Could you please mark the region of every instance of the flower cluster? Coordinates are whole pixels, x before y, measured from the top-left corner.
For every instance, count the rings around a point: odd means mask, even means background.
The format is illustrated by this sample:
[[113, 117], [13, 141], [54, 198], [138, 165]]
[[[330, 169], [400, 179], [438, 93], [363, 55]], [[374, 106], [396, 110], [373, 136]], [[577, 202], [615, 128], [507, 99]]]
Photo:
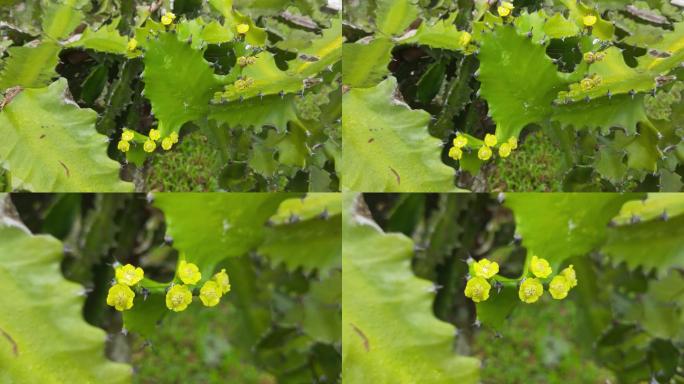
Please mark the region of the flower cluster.
[[583, 58], [588, 64], [592, 64], [596, 62], [602, 61], [605, 57], [605, 53], [601, 52], [593, 52], [592, 51], [584, 53]]
[[601, 84], [602, 80], [600, 76], [596, 74], [592, 74], [591, 76], [585, 78], [580, 81], [580, 88], [585, 92], [590, 90]]
[[471, 298], [475, 303], [486, 301], [489, 297], [491, 286], [488, 280], [494, 277], [499, 271], [499, 264], [486, 259], [479, 260], [481, 261], [476, 262], [471, 265], [474, 275], [468, 281], [465, 290], [466, 297]]
[[[478, 150], [477, 154], [479, 159], [485, 161], [491, 159], [494, 153], [494, 149], [497, 145], [498, 141], [496, 136], [492, 134], [486, 134], [483, 141], [484, 143]], [[468, 143], [468, 138], [458, 132], [453, 141], [453, 145], [450, 149], [448, 155], [455, 160], [462, 160], [463, 152]], [[498, 145], [498, 155], [502, 158], [509, 157], [513, 150], [517, 148], [518, 144], [516, 137], [510, 137], [507, 141]]]
[[236, 80], [234, 84], [236, 90], [244, 90], [250, 87], [254, 84], [254, 79], [250, 77], [245, 77], [247, 78]]
[[[548, 261], [533, 255], [530, 263], [529, 270], [534, 277], [525, 278], [520, 285], [518, 295], [521, 301], [528, 303], [534, 303], [543, 295], [544, 289], [542, 279], [547, 279], [553, 272], [551, 267]], [[569, 290], [577, 285], [577, 278], [572, 264], [554, 276], [548, 285], [548, 289], [552, 297], [558, 301], [567, 297]]]
[[[487, 259], [484, 259], [470, 264], [471, 276], [468, 280], [465, 290], [465, 296], [477, 303], [485, 301], [489, 298], [491, 287], [489, 280], [494, 278], [499, 273], [499, 265]], [[534, 303], [543, 295], [544, 289], [544, 280], [550, 277], [553, 272], [549, 262], [542, 258], [533, 255], [528, 269], [532, 276], [523, 278], [518, 290], [518, 296], [520, 300], [526, 303]], [[555, 276], [551, 280], [548, 284], [548, 289], [553, 299], [560, 300], [565, 298], [570, 290], [577, 285], [577, 280], [573, 265], [570, 265]]]
[[172, 24], [175, 20], [176, 19], [176, 15], [174, 13], [170, 12], [166, 12], [161, 18], [161, 22], [164, 26], [168, 26]]
[[[133, 307], [136, 294], [133, 288], [141, 292], [150, 292], [142, 286], [144, 275], [143, 269], [129, 264], [123, 266], [119, 265], [115, 266], [115, 282], [109, 290], [106, 300], [107, 304], [119, 311], [129, 310]], [[197, 284], [202, 279], [202, 275], [197, 265], [181, 260], [178, 265], [177, 276], [181, 283], [177, 284], [173, 283], [166, 291], [165, 301], [167, 308], [175, 312], [182, 312], [193, 302], [193, 292], [191, 287]], [[203, 284], [199, 291], [199, 298], [203, 305], [209, 307], [217, 306], [222, 296], [230, 291], [231, 287], [228, 275], [224, 268]]]
[[237, 64], [241, 67], [245, 67], [256, 62], [256, 57], [252, 56], [241, 56], [237, 58]]
[[[117, 147], [122, 152], [128, 152], [130, 149], [131, 142], [138, 142], [143, 144], [143, 150], [148, 153], [151, 153], [155, 151], [157, 147], [157, 142], [159, 142], [161, 138], [161, 132], [157, 129], [151, 129], [149, 132], [147, 137], [140, 135], [136, 135], [134, 131], [128, 129], [124, 129]], [[173, 132], [168, 136], [161, 140], [161, 147], [165, 150], [170, 150], [174, 144], [178, 143], [179, 139], [178, 133]]]

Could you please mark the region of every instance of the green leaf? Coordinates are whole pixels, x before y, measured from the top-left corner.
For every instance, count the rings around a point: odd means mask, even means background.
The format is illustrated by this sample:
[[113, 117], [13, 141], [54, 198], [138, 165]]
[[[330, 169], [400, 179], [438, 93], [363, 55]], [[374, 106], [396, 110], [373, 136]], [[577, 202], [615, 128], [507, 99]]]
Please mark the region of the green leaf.
[[133, 185], [119, 180], [119, 164], [107, 157], [107, 138], [95, 131], [96, 112], [88, 109], [81, 109], [66, 97], [67, 83], [66, 79], [60, 79], [46, 88], [26, 89], [14, 97], [0, 112], [0, 135], [4, 138], [0, 143], [0, 158], [4, 159], [3, 167], [10, 171], [13, 179], [12, 184], [17, 187], [37, 192], [56, 192], [60, 191], [83, 192], [95, 191], [102, 192], [117, 192], [132, 191]]
[[637, 198], [638, 194], [573, 193], [551, 194], [517, 193], [519, 194], [506, 194], [505, 204], [513, 210], [516, 222], [516, 231], [522, 238], [523, 244], [528, 250], [528, 255], [536, 255], [549, 261], [553, 267], [558, 267], [565, 260], [573, 256], [585, 254], [603, 243], [609, 222], [617, 213], [624, 202]]
[[67, 37], [80, 24], [84, 17], [84, 13], [79, 9], [90, 3], [85, 0], [60, 0], [56, 1], [46, 2], [43, 14], [42, 27], [44, 34], [53, 39], [58, 40]]
[[493, 32], [487, 32], [482, 39], [479, 57], [481, 64], [480, 68], [481, 94], [489, 103], [489, 113], [497, 124], [496, 134], [499, 141], [504, 141], [517, 136], [527, 124], [544, 121], [552, 113], [552, 103], [557, 93], [563, 88], [564, 83], [551, 60], [546, 54], [546, 47], [532, 42], [526, 37], [518, 35], [513, 27], [497, 27]]
[[376, 86], [389, 72], [388, 65], [392, 57], [391, 53], [394, 45], [388, 38], [377, 38], [366, 44], [358, 42], [343, 45], [343, 83], [352, 87], [358, 87], [362, 88]]
[[290, 221], [308, 220], [318, 217], [327, 217], [341, 214], [342, 209], [340, 195], [336, 193], [316, 193], [307, 195], [303, 198], [295, 198], [286, 200], [281, 203], [276, 214], [270, 218], [271, 223], [280, 224]]
[[345, 147], [341, 174], [342, 190], [371, 191], [377, 192], [388, 191], [447, 191], [454, 190], [454, 170], [440, 162], [441, 141], [428, 135], [427, 127], [430, 117], [426, 111], [412, 110], [394, 98], [397, 83], [395, 77], [390, 77], [373, 88], [361, 89], [352, 89], [343, 96], [342, 136]]
[[378, 32], [385, 35], [394, 35], [402, 32], [409, 27], [411, 23], [417, 19], [419, 11], [417, 6], [412, 0], [378, 0], [376, 11], [376, 27]]
[[437, 22], [431, 25], [424, 21], [416, 31], [411, 32], [407, 38], [403, 37], [395, 41], [399, 44], [414, 44], [425, 45], [433, 48], [464, 51], [470, 41], [470, 34], [465, 31], [459, 31], [453, 23], [453, 18], [448, 18]]
[[490, 293], [490, 298], [484, 302], [476, 303], [477, 320], [483, 324], [496, 330], [500, 330], [505, 326], [505, 322], [507, 318], [511, 313], [521, 302], [518, 296], [517, 287], [509, 286], [503, 286], [500, 292], [496, 292], [496, 289], [492, 289]]
[[633, 221], [637, 221], [642, 222], [667, 218], [680, 215], [684, 213], [684, 195], [677, 193], [650, 193], [645, 200], [637, 200], [626, 202], [621, 209], [619, 213], [613, 220], [616, 225], [624, 225], [629, 224]]
[[68, 47], [80, 47], [97, 51], [118, 54], [124, 54], [128, 51], [127, 48], [128, 38], [120, 35], [117, 29], [118, 19], [108, 24], [102, 26], [98, 29], [93, 31], [90, 26], [83, 32], [79, 39], [66, 45]]
[[340, 199], [339, 194], [331, 210], [338, 213], [331, 215], [323, 214], [324, 210], [320, 211], [319, 216], [307, 218], [303, 220], [297, 219], [292, 222], [286, 222], [275, 225], [267, 229], [265, 238], [257, 252], [266, 256], [275, 264], [283, 263], [290, 271], [303, 266], [305, 271], [316, 269], [323, 271], [327, 271], [340, 265], [341, 255], [341, 230]]
[[614, 149], [612, 146], [601, 146], [597, 152], [596, 156], [597, 156], [594, 166], [597, 172], [601, 173], [601, 176], [612, 182], [619, 182], [623, 179], [627, 171], [627, 166], [624, 161], [625, 156], [625, 152]]
[[104, 355], [106, 336], [105, 332], [86, 323], [82, 316], [84, 300], [82, 286], [65, 280], [60, 273], [60, 264], [62, 257], [62, 244], [51, 236], [33, 236], [24, 228], [12, 223], [10, 218], [2, 216], [0, 226], [0, 272], [4, 276], [0, 281], [0, 289], [3, 293], [0, 297], [0, 346], [0, 383], [128, 383], [131, 379], [132, 370], [129, 366], [108, 361]]
[[259, 194], [244, 193], [216, 194], [209, 195], [188, 193], [161, 193], [154, 195], [155, 206], [159, 207], [165, 214], [167, 227], [167, 234], [173, 241], [173, 246], [185, 255], [186, 260], [198, 265], [203, 275], [203, 280], [208, 278], [213, 274], [215, 265], [227, 258], [241, 256], [257, 247], [264, 238], [263, 228], [267, 221], [276, 211], [280, 202], [294, 196], [286, 193], [271, 194], [267, 193]]
[[345, 383], [432, 383], [478, 383], [479, 361], [475, 358], [456, 355], [453, 350], [455, 330], [450, 324], [438, 320], [432, 313], [432, 303], [434, 298], [429, 281], [416, 278], [411, 271], [410, 261], [413, 255], [414, 243], [402, 234], [385, 234], [372, 220], [363, 214], [364, 206], [360, 195], [346, 194], [343, 215], [343, 292], [342, 355], [343, 369], [342, 376]]
[[[342, 275], [341, 270], [336, 270], [324, 279], [312, 282], [308, 293], [296, 301], [296, 307], [289, 310], [285, 318], [285, 324], [297, 326], [306, 334], [318, 342], [327, 343], [339, 343], [341, 338], [341, 331]], [[342, 239], [338, 239], [339, 246]]]
[[184, 123], [200, 118], [208, 112], [209, 102], [215, 91], [219, 90], [220, 86], [209, 63], [204, 60], [202, 51], [192, 49], [188, 44], [179, 41], [173, 33], [162, 33], [150, 42], [144, 57], [145, 68], [143, 75], [145, 83], [145, 96], [150, 99], [152, 106], [152, 111], [159, 121], [162, 136], [167, 136], [172, 132], [178, 132]]
[[577, 130], [586, 129], [600, 129], [602, 134], [607, 134], [611, 128], [616, 127], [623, 128], [630, 135], [635, 135], [638, 123], [649, 121], [646, 111], [644, 103], [643, 95], [639, 95], [634, 98], [628, 95], [619, 95], [611, 98], [605, 97], [594, 99], [587, 103], [583, 101], [575, 103], [565, 104], [559, 105], [553, 108], [553, 114], [550, 120], [559, 122], [564, 126], [571, 126]]
[[281, 133], [286, 131], [288, 122], [297, 119], [296, 109], [293, 95], [287, 95], [283, 97], [276, 95], [271, 95], [261, 98], [250, 98], [241, 102], [235, 101], [210, 105], [209, 110], [209, 118], [225, 124], [232, 128], [238, 127], [247, 128], [253, 127], [255, 132], [260, 132], [264, 126], [271, 126]]
[[652, 220], [636, 224], [611, 228], [607, 231], [607, 240], [601, 251], [616, 263], [625, 262], [630, 269], [642, 267], [646, 273], [651, 270], [656, 270], [659, 276], [664, 276], [670, 268], [684, 268], [684, 215], [679, 215], [667, 220]]
[[34, 47], [30, 46], [12, 47], [8, 49], [9, 57], [5, 62], [4, 67], [0, 73], [0, 89], [11, 88], [9, 87], [20, 86], [26, 88], [32, 88], [41, 87], [48, 84], [52, 78], [57, 76], [55, 68], [59, 60], [59, 53], [61, 48], [57, 43], [50, 41], [46, 41]]

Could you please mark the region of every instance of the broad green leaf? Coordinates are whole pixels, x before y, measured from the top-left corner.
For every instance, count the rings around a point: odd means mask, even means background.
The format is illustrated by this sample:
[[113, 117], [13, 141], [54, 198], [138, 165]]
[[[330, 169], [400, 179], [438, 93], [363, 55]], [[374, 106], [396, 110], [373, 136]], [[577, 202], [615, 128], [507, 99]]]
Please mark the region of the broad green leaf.
[[459, 31], [453, 21], [453, 17], [439, 21], [431, 25], [424, 21], [416, 30], [395, 41], [399, 44], [414, 44], [425, 45], [434, 48], [463, 51], [468, 45], [471, 39], [470, 33], [463, 31]]
[[279, 132], [286, 132], [288, 122], [297, 119], [296, 109], [293, 95], [287, 95], [283, 97], [276, 95], [270, 95], [262, 98], [250, 98], [241, 102], [237, 101], [213, 104], [209, 108], [209, 118], [225, 124], [232, 128], [238, 127], [247, 128], [254, 128], [254, 131], [260, 132], [264, 126], [272, 126]]
[[162, 136], [167, 136], [172, 132], [178, 132], [184, 123], [200, 118], [208, 112], [209, 102], [215, 91], [219, 90], [220, 86], [209, 63], [204, 60], [202, 51], [192, 49], [188, 44], [179, 41], [173, 33], [161, 33], [149, 43], [144, 59], [145, 67], [143, 78], [145, 82], [145, 96], [150, 99], [155, 117], [159, 120]]
[[600, 146], [597, 152], [594, 167], [599, 174], [606, 179], [612, 182], [618, 182], [622, 180], [626, 173], [628, 168], [624, 160], [626, 153], [623, 151], [617, 150], [610, 146]]
[[164, 212], [167, 226], [167, 234], [173, 241], [173, 246], [185, 255], [186, 261], [198, 264], [203, 275], [203, 280], [211, 277], [216, 264], [227, 258], [241, 256], [257, 247], [264, 238], [263, 226], [276, 211], [282, 201], [293, 196], [286, 193], [271, 194], [267, 193], [235, 193], [225, 194], [161, 193], [154, 195], [154, 204]]
[[292, 60], [288, 62], [288, 71], [293, 72], [300, 76], [307, 77], [312, 76], [332, 65], [342, 59], [342, 46], [344, 39], [342, 35], [342, 23], [340, 17], [336, 17], [332, 19], [330, 27], [323, 30], [320, 37], [312, 41], [312, 44], [306, 48], [299, 50], [297, 59]]
[[573, 256], [583, 255], [601, 245], [605, 239], [609, 222], [617, 213], [624, 202], [637, 198], [638, 194], [576, 193], [549, 194], [543, 193], [506, 194], [505, 204], [513, 210], [516, 223], [516, 231], [522, 238], [522, 244], [528, 249], [528, 256], [533, 255], [547, 259], [555, 269], [565, 260]]
[[649, 54], [639, 58], [639, 68], [644, 68], [656, 75], [668, 72], [680, 65], [684, 60], [684, 22], [674, 23], [674, 30], [663, 34], [663, 39], [657, 43], [648, 47], [651, 52], [665, 53], [665, 55], [653, 55]]
[[680, 215], [684, 213], [684, 195], [677, 193], [650, 193], [646, 199], [626, 202], [621, 209], [618, 215], [613, 220], [615, 224], [622, 225], [630, 224], [634, 221], [642, 222], [667, 218]]
[[107, 138], [95, 131], [96, 112], [88, 109], [82, 109], [66, 97], [67, 83], [66, 79], [61, 79], [44, 88], [25, 89], [13, 98], [0, 112], [0, 135], [4, 138], [0, 143], [0, 156], [3, 160], [3, 167], [11, 172], [14, 186], [36, 192], [56, 192], [60, 191], [83, 192], [95, 191], [102, 192], [117, 192], [132, 191], [134, 185], [119, 180], [119, 163], [107, 157]]
[[[269, 257], [273, 264], [283, 263], [290, 271], [302, 267], [307, 271], [314, 269], [327, 271], [340, 265], [342, 248], [341, 243], [341, 204], [339, 194], [331, 210], [338, 213], [331, 215], [325, 214], [326, 210], [322, 208], [317, 216], [276, 224], [266, 230], [265, 239], [259, 248], [258, 253]], [[310, 195], [314, 200], [316, 195]]]
[[412, 383], [478, 383], [479, 361], [475, 358], [456, 355], [453, 348], [455, 331], [451, 325], [436, 319], [432, 313], [433, 295], [430, 281], [419, 279], [412, 274], [410, 262], [413, 255], [414, 243], [403, 234], [385, 234], [372, 220], [363, 214], [364, 206], [360, 195], [346, 194], [343, 215], [343, 270], [342, 361], [343, 365], [342, 378], [345, 383], [407, 384]]
[[344, 147], [341, 177], [343, 190], [383, 192], [384, 191], [447, 191], [454, 190], [454, 171], [440, 161], [441, 141], [428, 135], [429, 113], [412, 109], [393, 98], [397, 83], [395, 77], [390, 77], [374, 87], [365, 89], [352, 89], [343, 96], [342, 132]]
[[376, 11], [376, 28], [381, 34], [388, 35], [395, 35], [400, 33], [410, 26], [411, 23], [417, 19], [419, 10], [416, 4], [410, 0], [378, 0]]
[[651, 220], [640, 223], [615, 227], [608, 230], [606, 243], [601, 250], [606, 255], [615, 263], [625, 262], [630, 269], [641, 267], [645, 271], [656, 270], [659, 276], [664, 276], [670, 268], [684, 268], [684, 215], [679, 215], [667, 220]]
[[546, 54], [546, 47], [532, 42], [526, 37], [517, 34], [514, 28], [503, 26], [483, 35], [479, 57], [481, 64], [480, 68], [481, 96], [488, 101], [490, 114], [497, 125], [496, 135], [501, 142], [513, 137], [517, 137], [522, 129], [529, 123], [545, 121], [552, 112], [552, 102], [559, 91], [564, 88], [564, 83], [551, 60]]
[[82, 47], [88, 49], [92, 49], [96, 51], [118, 54], [125, 54], [127, 51], [128, 38], [120, 35], [117, 29], [118, 19], [106, 25], [101, 26], [100, 28], [94, 31], [89, 27], [83, 32], [79, 39], [68, 44], [67, 47]]
[[643, 95], [632, 97], [628, 95], [619, 95], [611, 98], [603, 97], [586, 102], [582, 101], [574, 103], [557, 105], [553, 109], [552, 121], [556, 121], [560, 123], [564, 126], [572, 126], [575, 130], [588, 129], [599, 129], [603, 134], [607, 134], [610, 129], [616, 127], [623, 128], [630, 136], [636, 133], [638, 123], [649, 121], [645, 109]]
[[56, 1], [45, 2], [45, 6], [43, 14], [42, 27], [44, 34], [53, 39], [57, 40], [67, 37], [80, 24], [84, 17], [81, 8], [90, 3], [85, 0], [60, 0]]
[[32, 88], [41, 87], [48, 84], [57, 75], [55, 68], [59, 60], [59, 54], [61, 47], [56, 43], [51, 41], [47, 41], [34, 46], [11, 47], [8, 51], [10, 55], [0, 73], [0, 89], [11, 88], [9, 87], [20, 86], [26, 88]]
[[[305, 334], [320, 342], [327, 343], [339, 343], [341, 338], [341, 332], [342, 277], [341, 269], [333, 272], [329, 276], [319, 281], [312, 281], [308, 293], [297, 300], [295, 308], [291, 308], [287, 313], [284, 321], [286, 325], [292, 325], [302, 329]], [[338, 245], [341, 245], [341, 239], [338, 239]], [[338, 259], [338, 263], [342, 260]]]
[[343, 44], [343, 83], [352, 87], [357, 87], [362, 88], [376, 86], [389, 72], [388, 66], [392, 57], [391, 53], [394, 45], [388, 38], [377, 38], [366, 44], [360, 42]]
[[63, 279], [60, 270], [63, 245], [52, 236], [33, 236], [24, 228], [12, 223], [8, 217], [2, 216], [0, 220], [0, 271], [3, 277], [0, 281], [0, 306], [0, 315], [0, 383], [43, 383], [48, 384], [71, 383], [128, 383], [131, 379], [132, 370], [129, 366], [108, 361], [105, 357], [105, 332], [86, 323], [82, 315], [84, 300], [83, 287]]

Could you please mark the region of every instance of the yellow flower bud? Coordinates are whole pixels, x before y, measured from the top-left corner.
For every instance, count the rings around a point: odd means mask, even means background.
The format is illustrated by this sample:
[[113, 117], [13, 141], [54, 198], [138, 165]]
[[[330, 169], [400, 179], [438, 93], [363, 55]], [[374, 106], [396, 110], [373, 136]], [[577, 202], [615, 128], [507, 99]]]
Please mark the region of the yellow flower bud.
[[583, 17], [583, 22], [584, 26], [589, 27], [591, 27], [595, 25], [598, 20], [598, 18], [594, 15], [587, 15]]
[[128, 141], [122, 140], [120, 141], [119, 141], [117, 145], [117, 149], [124, 153], [130, 150], [130, 144]]
[[570, 265], [560, 272], [565, 277], [571, 288], [575, 287], [578, 283], [573, 265]]
[[564, 299], [567, 295], [570, 289], [570, 285], [566, 278], [561, 275], [556, 275], [552, 280], [549, 285], [549, 291], [551, 295], [554, 299], [559, 300]]
[[167, 12], [166, 14], [161, 17], [161, 23], [166, 26], [167, 26], [173, 23], [173, 22], [176, 18], [175, 14], [171, 13], [172, 12]]
[[153, 140], [149, 139], [144, 143], [143, 147], [144, 151], [149, 153], [154, 152], [156, 148], [156, 144]]
[[491, 278], [496, 275], [499, 271], [499, 266], [497, 262], [493, 262], [487, 259], [483, 259], [473, 264], [473, 269], [475, 273], [475, 276], [480, 277], [487, 279]]
[[123, 284], [128, 286], [132, 286], [136, 284], [144, 278], [144, 272], [142, 268], [138, 267], [137, 268], [130, 264], [125, 264], [127, 265], [117, 267], [115, 270], [115, 276], [116, 280], [119, 284]]
[[595, 84], [593, 79], [589, 78], [585, 78], [580, 81], [580, 86], [583, 91], [588, 91], [594, 88]]
[[468, 142], [468, 138], [463, 135], [459, 134], [453, 139], [453, 146], [458, 148], [462, 148], [466, 146]]
[[499, 152], [498, 150], [499, 155], [501, 158], [505, 158], [509, 156], [511, 153], [511, 147], [509, 143], [502, 143], [499, 148]]
[[175, 312], [179, 312], [185, 310], [192, 301], [192, 294], [188, 287], [184, 285], [173, 285], [168, 291], [166, 295], [166, 307]]
[[174, 144], [178, 143], [179, 139], [179, 137], [178, 133], [174, 132], [172, 132], [169, 136]]
[[222, 270], [214, 275], [213, 278], [219, 286], [220, 287], [223, 294], [230, 292], [231, 286], [229, 281], [229, 277], [224, 268]]
[[464, 47], [468, 45], [470, 42], [472, 38], [471, 34], [469, 32], [463, 31], [460, 36], [459, 41], [460, 45]]
[[249, 30], [250, 28], [248, 24], [246, 24], [242, 23], [237, 25], [236, 29], [239, 34], [246, 34]]
[[128, 42], [127, 44], [127, 48], [129, 51], [133, 51], [136, 50], [138, 44], [136, 39], [135, 38], [131, 38]]
[[492, 286], [484, 278], [480, 277], [472, 277], [467, 283], [465, 290], [465, 296], [472, 299], [473, 301], [477, 303], [485, 301], [489, 298], [489, 292]]
[[530, 265], [530, 269], [533, 274], [537, 277], [542, 278], [546, 278], [553, 272], [548, 261], [542, 258], [540, 258], [533, 254]]
[[495, 135], [491, 134], [486, 134], [484, 140], [485, 145], [489, 147], [494, 147], [497, 143], [497, 139]]
[[537, 301], [542, 296], [543, 292], [543, 285], [538, 279], [534, 278], [529, 278], [524, 280], [520, 286], [519, 291], [519, 296], [520, 300], [526, 303], [533, 303]]
[[134, 132], [130, 130], [126, 129], [122, 132], [121, 140], [128, 141], [129, 141], [133, 140], [134, 136]]
[[497, 8], [498, 15], [502, 17], [505, 17], [509, 16], [514, 8], [513, 4], [505, 1], [500, 4], [502, 5]]
[[449, 149], [448, 156], [451, 158], [455, 160], [459, 160], [462, 158], [463, 152], [460, 148], [454, 147], [452, 147]]
[[518, 139], [515, 137], [513, 136], [509, 138], [508, 141], [507, 141], [511, 148], [513, 150], [517, 149], [518, 145]]
[[215, 281], [209, 280], [201, 287], [199, 296], [201, 301], [205, 306], [210, 307], [216, 306], [219, 302], [222, 295], [221, 289]]
[[596, 59], [596, 57], [594, 53], [592, 52], [585, 52], [583, 56], [584, 61], [585, 61], [590, 64], [594, 62]]
[[149, 132], [149, 138], [155, 141], [158, 141], [161, 137], [161, 133], [156, 129], [151, 129]]
[[171, 149], [173, 145], [173, 140], [169, 137], [167, 137], [163, 139], [161, 145], [162, 149], [167, 151]]
[[479, 159], [484, 161], [489, 160], [492, 156], [492, 151], [490, 147], [486, 146], [482, 146], [478, 151], [478, 157]]
[[127, 285], [121, 284], [115, 284], [109, 289], [106, 301], [108, 305], [114, 307], [118, 311], [124, 311], [132, 308], [135, 294]]
[[197, 265], [190, 263], [186, 262], [185, 260], [181, 260], [178, 266], [178, 275], [181, 280], [186, 284], [195, 284], [201, 280], [201, 274]]

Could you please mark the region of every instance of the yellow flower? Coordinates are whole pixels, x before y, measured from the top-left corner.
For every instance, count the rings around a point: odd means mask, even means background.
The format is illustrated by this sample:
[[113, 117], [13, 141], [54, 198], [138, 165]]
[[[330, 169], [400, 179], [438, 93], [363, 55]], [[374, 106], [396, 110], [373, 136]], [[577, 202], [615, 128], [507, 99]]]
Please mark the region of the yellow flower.
[[519, 290], [519, 296], [520, 300], [526, 303], [534, 303], [542, 296], [543, 292], [543, 285], [538, 279], [534, 278], [528, 278], [521, 283]]
[[173, 285], [168, 291], [166, 295], [166, 307], [175, 312], [179, 312], [185, 310], [192, 301], [192, 294], [188, 287], [184, 285]]
[[496, 145], [497, 143], [497, 139], [495, 135], [490, 134], [486, 134], [484, 140], [485, 145], [489, 147], [492, 147]]
[[459, 41], [460, 45], [464, 47], [468, 45], [470, 42], [472, 38], [471, 34], [469, 32], [463, 31], [461, 34]]
[[136, 284], [144, 278], [144, 272], [142, 268], [138, 267], [137, 268], [130, 264], [125, 264], [127, 265], [117, 267], [115, 270], [115, 274], [116, 280], [119, 284], [123, 284], [128, 286], [132, 286]]
[[504, 158], [508, 157], [511, 153], [511, 147], [509, 143], [502, 143], [499, 148], [499, 150], [498, 152], [500, 157]]
[[484, 161], [488, 160], [490, 159], [492, 155], [492, 151], [490, 147], [486, 146], [482, 146], [478, 151], [478, 158]]
[[554, 299], [559, 300], [564, 299], [567, 295], [571, 287], [569, 283], [565, 277], [561, 275], [556, 275], [552, 280], [549, 285], [549, 291], [551, 295]]
[[114, 307], [117, 311], [122, 311], [130, 309], [133, 307], [133, 301], [135, 294], [127, 285], [121, 284], [115, 284], [109, 289], [106, 301], [108, 305]]
[[127, 152], [130, 148], [130, 144], [128, 141], [120, 140], [117, 145], [117, 149], [124, 153]]
[[135, 38], [131, 38], [128, 42], [127, 44], [127, 48], [129, 51], [133, 51], [137, 48], [137, 44], [138, 44], [136, 39]]
[[468, 142], [468, 138], [463, 135], [459, 134], [453, 139], [453, 146], [457, 148], [462, 148], [466, 146]]
[[173, 145], [173, 140], [169, 137], [167, 137], [162, 140], [161, 146], [164, 150], [168, 150], [167, 151], [171, 149]]
[[593, 79], [589, 78], [585, 78], [580, 81], [580, 86], [583, 91], [588, 91], [594, 88], [595, 84]]
[[496, 275], [499, 271], [499, 266], [497, 262], [493, 262], [487, 259], [483, 259], [473, 264], [473, 268], [476, 276], [481, 277], [487, 279], [491, 278]]
[[208, 307], [212, 307], [218, 304], [222, 295], [221, 287], [214, 281], [208, 280], [201, 288], [199, 297], [203, 304]]
[[201, 274], [197, 265], [190, 263], [186, 262], [185, 260], [181, 260], [178, 267], [178, 275], [181, 280], [186, 284], [195, 284], [201, 280]]
[[178, 133], [174, 132], [172, 132], [169, 136], [174, 144], [178, 143], [179, 139], [179, 137]]
[[530, 269], [533, 274], [537, 277], [542, 278], [546, 278], [553, 272], [548, 261], [542, 258], [540, 258], [535, 255], [533, 255], [531, 260]]
[[219, 286], [220, 287], [223, 294], [230, 292], [231, 286], [229, 281], [229, 277], [226, 272], [224, 268], [222, 270], [214, 275], [213, 278]]
[[562, 270], [560, 274], [564, 276], [566, 279], [571, 288], [575, 287], [578, 283], [573, 265], [570, 265], [563, 270]]
[[151, 129], [149, 132], [149, 136], [151, 140], [157, 141], [161, 138], [161, 134], [160, 134], [159, 130], [155, 129]]
[[149, 139], [144, 143], [143, 147], [144, 151], [149, 153], [154, 152], [156, 148], [156, 144], [153, 140]]
[[591, 27], [595, 25], [598, 20], [596, 16], [594, 15], [587, 15], [583, 17], [583, 24], [587, 27]]
[[501, 7], [500, 5], [497, 9], [498, 14], [502, 17], [506, 17], [509, 16], [514, 8], [513, 4], [509, 2], [502, 2]]
[[242, 23], [237, 25], [236, 29], [239, 34], [246, 34], [249, 30], [250, 28], [248, 24], [246, 24]]
[[592, 63], [596, 60], [596, 57], [594, 53], [592, 52], [585, 52], [583, 56], [584, 61], [591, 64]]
[[476, 303], [480, 302], [485, 301], [489, 298], [489, 292], [492, 286], [484, 278], [480, 277], [472, 277], [467, 283], [465, 290], [465, 296], [472, 299]]
[[463, 152], [460, 148], [455, 147], [451, 147], [448, 154], [449, 157], [455, 160], [459, 160], [462, 158]]
[[518, 141], [516, 137], [513, 136], [509, 138], [508, 141], [507, 141], [511, 148], [513, 150], [517, 149], [518, 145]]
[[124, 131], [122, 133], [121, 140], [128, 141], [129, 141], [133, 140], [134, 136], [134, 132], [130, 130], [126, 129], [124, 129]]
[[167, 26], [173, 23], [173, 22], [176, 18], [175, 14], [171, 13], [172, 12], [168, 12], [160, 18], [163, 25]]

